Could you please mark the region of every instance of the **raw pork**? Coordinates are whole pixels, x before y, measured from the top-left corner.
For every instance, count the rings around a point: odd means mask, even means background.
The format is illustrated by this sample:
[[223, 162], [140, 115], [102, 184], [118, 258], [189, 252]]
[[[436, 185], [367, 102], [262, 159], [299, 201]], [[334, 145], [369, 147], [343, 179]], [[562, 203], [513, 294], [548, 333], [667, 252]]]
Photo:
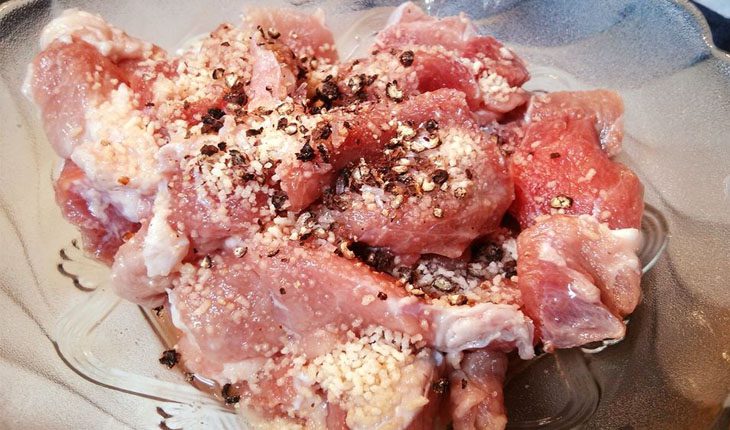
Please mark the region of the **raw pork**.
[[517, 267], [525, 310], [537, 325], [540, 336], [547, 352], [557, 348], [568, 348], [606, 339], [617, 339], [624, 336], [625, 328], [622, 319], [634, 310], [639, 302], [641, 267], [636, 253], [640, 244], [640, 232], [635, 229], [610, 230], [608, 226], [589, 216], [552, 215], [538, 218], [533, 226], [523, 231], [518, 238], [518, 260]]

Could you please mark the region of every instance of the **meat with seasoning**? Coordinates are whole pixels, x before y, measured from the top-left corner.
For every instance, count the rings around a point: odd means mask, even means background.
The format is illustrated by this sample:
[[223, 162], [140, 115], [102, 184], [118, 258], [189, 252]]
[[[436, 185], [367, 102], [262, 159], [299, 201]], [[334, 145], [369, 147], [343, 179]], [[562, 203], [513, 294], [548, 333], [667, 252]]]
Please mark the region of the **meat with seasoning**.
[[476, 237], [490, 233], [496, 229], [513, 198], [512, 183], [506, 164], [493, 140], [479, 130], [462, 95], [452, 90], [440, 90], [418, 96], [410, 101], [411, 107], [400, 110], [394, 125], [395, 133], [386, 145], [385, 156], [371, 161], [364, 159], [352, 164], [337, 180], [330, 199], [337, 199], [334, 204], [324, 197], [328, 213], [337, 224], [339, 234], [376, 246], [386, 247], [398, 254], [422, 254], [433, 253], [451, 257], [459, 257]]
[[64, 161], [54, 187], [63, 215], [81, 230], [84, 249], [111, 268], [111, 287], [120, 297], [155, 310], [178, 337], [156, 361], [218, 385], [223, 403], [234, 408], [252, 428], [373, 429], [501, 429], [507, 421], [502, 392], [508, 355], [530, 360], [539, 341], [548, 352], [625, 335], [624, 319], [639, 303], [640, 267], [636, 256], [643, 205], [641, 183], [629, 168], [610, 159], [621, 150], [623, 105], [618, 94], [605, 90], [532, 94], [521, 87], [530, 77], [524, 62], [509, 48], [479, 30], [464, 14], [436, 19], [410, 2], [395, 9], [364, 57], [340, 59], [323, 11], [249, 8], [241, 21], [222, 24], [173, 53], [130, 36], [94, 15], [69, 9], [43, 29], [40, 52], [29, 68], [26, 92], [39, 108], [50, 144]]
[[[560, 94], [555, 98], [539, 96], [532, 101], [537, 107], [527, 109], [533, 115], [523, 128], [524, 137], [518, 142], [510, 159], [515, 185], [515, 198], [510, 210], [523, 228], [530, 227], [538, 216], [551, 213], [580, 214], [592, 215], [602, 222], [607, 222], [611, 228], [639, 228], [643, 212], [643, 186], [634, 172], [624, 165], [611, 159], [601, 146], [601, 135], [596, 131], [598, 126], [606, 136], [615, 136], [621, 126], [606, 119], [620, 117], [620, 101], [614, 96], [606, 96], [599, 92], [586, 93]], [[602, 110], [595, 111], [589, 110], [590, 105], [600, 106]], [[593, 96], [599, 98], [588, 103]], [[609, 144], [610, 148], [617, 148], [615, 144]], [[603, 100], [609, 100], [610, 104], [606, 105]], [[580, 110], [570, 106], [581, 106]]]

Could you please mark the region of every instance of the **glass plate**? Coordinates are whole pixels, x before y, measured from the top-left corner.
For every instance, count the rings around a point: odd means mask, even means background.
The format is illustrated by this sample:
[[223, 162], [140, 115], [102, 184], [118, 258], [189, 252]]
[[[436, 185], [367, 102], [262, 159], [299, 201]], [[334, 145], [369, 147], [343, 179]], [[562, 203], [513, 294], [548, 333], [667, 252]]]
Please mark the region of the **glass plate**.
[[[630, 0], [590, 1], [546, 0], [542, 1], [496, 0], [426, 1], [421, 5], [432, 14], [444, 16], [464, 11], [476, 19], [481, 31], [505, 41], [529, 62], [533, 78], [528, 88], [547, 90], [604, 87], [617, 89], [626, 101], [626, 139], [621, 160], [631, 166], [646, 184], [646, 201], [650, 206], [643, 228], [649, 233], [641, 261], [654, 268], [643, 277], [643, 302], [631, 317], [627, 338], [615, 345], [599, 345], [542, 356], [528, 363], [514, 363], [505, 390], [511, 428], [727, 429], [730, 425], [730, 122], [730, 57], [712, 47], [706, 25], [695, 9], [684, 2]], [[0, 379], [0, 428], [186, 428], [239, 428], [235, 416], [212, 397], [187, 382], [183, 374], [163, 367], [157, 360], [168, 341], [155, 316], [117, 299], [105, 287], [107, 269], [85, 258], [75, 245], [76, 230], [63, 220], [53, 198], [51, 176], [57, 160], [46, 141], [35, 112], [19, 91], [26, 68], [36, 51], [39, 29], [66, 7], [76, 7], [98, 13], [130, 33], [172, 50], [185, 40], [239, 14], [245, 2], [180, 0], [155, 2], [136, 0], [123, 2], [25, 0], [0, 3], [0, 239]], [[358, 55], [398, 2], [358, 0], [326, 1], [293, 0], [289, 3], [307, 9], [322, 7], [340, 40], [338, 47], [342, 55]]]

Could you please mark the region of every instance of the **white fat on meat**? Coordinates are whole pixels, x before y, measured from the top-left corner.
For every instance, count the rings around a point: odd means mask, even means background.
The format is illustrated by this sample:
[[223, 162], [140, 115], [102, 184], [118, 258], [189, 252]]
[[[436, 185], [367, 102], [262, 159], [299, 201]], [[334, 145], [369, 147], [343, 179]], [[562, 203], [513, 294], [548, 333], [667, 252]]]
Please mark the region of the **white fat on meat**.
[[230, 381], [233, 383], [246, 380], [261, 370], [264, 366], [267, 360], [265, 357], [258, 357], [234, 362], [222, 363], [223, 368], [219, 375], [215, 375], [211, 378], [217, 381]]
[[577, 271], [567, 268], [566, 269], [566, 273], [568, 273], [572, 280], [567, 286], [568, 290], [568, 297], [572, 300], [578, 299], [584, 302], [591, 303], [597, 305], [601, 305], [601, 292], [599, 288], [595, 286], [587, 276]]
[[154, 136], [155, 125], [134, 108], [133, 101], [134, 94], [126, 85], [122, 84], [112, 92], [110, 99], [93, 108], [88, 109], [86, 113], [86, 135], [83, 142], [74, 148], [70, 158], [81, 168], [97, 190], [108, 194], [108, 200], [129, 220], [135, 222], [139, 221], [148, 208], [142, 200], [147, 196], [154, 195], [161, 178], [157, 165], [156, 155], [159, 149]]
[[142, 251], [148, 276], [152, 277], [159, 276], [166, 276], [173, 272], [187, 254], [189, 246], [189, 241], [185, 236], [178, 233], [170, 227], [167, 219], [170, 213], [170, 198], [166, 183], [162, 183], [156, 196], [153, 210], [154, 214], [149, 224], [147, 234], [144, 239]]
[[[426, 13], [414, 3], [409, 1], [402, 4], [395, 9], [388, 18], [384, 29], [400, 24], [419, 21], [430, 22], [434, 22], [437, 20]], [[477, 30], [464, 13], [462, 13], [458, 16], [460, 26], [453, 30], [461, 30], [461, 40], [466, 41], [478, 35]]]
[[640, 230], [633, 228], [627, 228], [623, 229], [610, 230], [610, 234], [617, 240], [621, 242], [625, 248], [638, 252], [641, 247], [643, 242], [643, 238]]
[[114, 261], [111, 269], [110, 284], [117, 294], [123, 298], [143, 306], [154, 307], [163, 303], [165, 298], [165, 289], [172, 284], [172, 276], [148, 276], [147, 263], [143, 253], [144, 243], [148, 230], [148, 225], [143, 224], [142, 228], [130, 239], [121, 246], [114, 257]]
[[75, 9], [70, 9], [63, 11], [62, 15], [52, 21], [43, 29], [40, 39], [40, 49], [45, 49], [52, 43], [57, 40], [70, 44], [74, 36], [95, 47], [103, 55], [115, 62], [127, 59], [142, 59], [150, 57], [153, 51], [153, 44], [129, 36], [121, 30], [109, 24], [99, 16]]
[[524, 315], [517, 307], [513, 305], [486, 303], [478, 303], [472, 306], [447, 306], [443, 307], [431, 306], [430, 311], [434, 333], [433, 345], [437, 349], [448, 353], [477, 348], [482, 348], [495, 344], [511, 344], [517, 347], [520, 357], [527, 360], [534, 356], [533, 342], [533, 334], [534, 328], [531, 320]]
[[540, 244], [538, 257], [540, 260], [553, 263], [559, 266], [566, 266], [566, 261], [557, 251], [550, 242], [544, 242]]

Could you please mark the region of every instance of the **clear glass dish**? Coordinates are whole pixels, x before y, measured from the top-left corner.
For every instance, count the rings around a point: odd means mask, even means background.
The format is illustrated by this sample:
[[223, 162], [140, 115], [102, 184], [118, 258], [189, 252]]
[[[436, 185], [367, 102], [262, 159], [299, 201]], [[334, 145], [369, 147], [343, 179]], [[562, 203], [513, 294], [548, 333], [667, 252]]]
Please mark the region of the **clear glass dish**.
[[[626, 100], [626, 139], [621, 160], [636, 170], [646, 186], [646, 200], [650, 207], [643, 227], [649, 238], [641, 258], [649, 270], [643, 280], [644, 301], [631, 317], [627, 338], [617, 344], [547, 355], [511, 368], [506, 393], [511, 428], [725, 429], [730, 427], [730, 159], [730, 56], [712, 47], [706, 25], [695, 9], [683, 1], [599, 0], [489, 0], [425, 1], [421, 4], [429, 13], [443, 16], [465, 11], [478, 22], [481, 31], [505, 41], [527, 60], [534, 78], [527, 87], [546, 90], [606, 87], [618, 90]], [[172, 50], [184, 40], [238, 16], [246, 1], [127, 1], [123, 2], [12, 0], [0, 4], [0, 222], [0, 376], [4, 384], [0, 394], [0, 428], [211, 428], [239, 428], [235, 415], [214, 398], [190, 384], [181, 373], [163, 367], [157, 360], [169, 340], [155, 316], [117, 298], [105, 288], [106, 268], [85, 258], [75, 245], [76, 230], [63, 220], [54, 202], [50, 178], [56, 161], [33, 109], [19, 92], [26, 66], [37, 51], [39, 29], [65, 8], [76, 7], [98, 13], [125, 30]], [[272, 6], [290, 4], [307, 9], [323, 8], [340, 41], [341, 55], [356, 55], [385, 20], [395, 1], [335, 0], [291, 2], [266, 2]]]

